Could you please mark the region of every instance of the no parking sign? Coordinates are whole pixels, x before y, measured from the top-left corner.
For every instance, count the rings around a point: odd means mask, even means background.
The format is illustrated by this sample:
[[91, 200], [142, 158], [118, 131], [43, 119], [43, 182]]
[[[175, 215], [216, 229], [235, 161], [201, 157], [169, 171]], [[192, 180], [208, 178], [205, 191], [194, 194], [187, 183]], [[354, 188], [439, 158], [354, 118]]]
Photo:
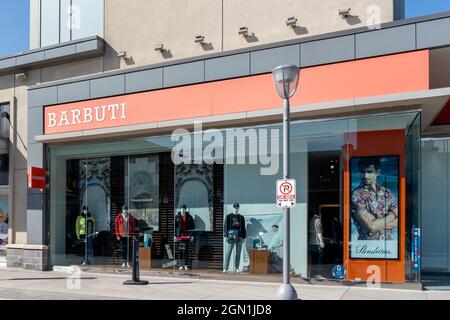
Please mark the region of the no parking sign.
[[276, 189], [277, 189], [276, 194], [276, 198], [277, 206], [283, 208], [294, 208], [296, 205], [296, 179], [284, 179], [279, 181], [278, 179]]

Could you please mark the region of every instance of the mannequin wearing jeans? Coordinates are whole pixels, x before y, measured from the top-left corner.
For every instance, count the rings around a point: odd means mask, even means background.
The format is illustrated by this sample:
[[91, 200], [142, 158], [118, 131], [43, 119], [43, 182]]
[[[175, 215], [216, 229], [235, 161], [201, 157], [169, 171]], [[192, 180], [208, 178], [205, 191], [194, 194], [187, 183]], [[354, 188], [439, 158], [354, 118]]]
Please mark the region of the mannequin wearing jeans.
[[89, 211], [88, 206], [83, 206], [82, 211], [76, 220], [76, 235], [78, 240], [84, 240], [84, 249], [82, 265], [89, 265], [91, 261], [90, 261], [93, 254], [93, 250], [95, 231], [96, 227], [94, 218]]
[[240, 264], [240, 260], [242, 249], [243, 240], [246, 238], [245, 219], [239, 212], [240, 207], [238, 203], [233, 204], [234, 212], [227, 215], [225, 220], [224, 229], [224, 236], [228, 245], [226, 247], [225, 261], [223, 273], [228, 272], [229, 264], [232, 252], [234, 248], [236, 248], [235, 255], [235, 269], [238, 274], [242, 271], [239, 268]]
[[131, 249], [130, 242], [130, 237], [136, 236], [136, 225], [135, 218], [131, 216], [128, 212], [128, 207], [124, 205], [121, 212], [117, 216], [115, 222], [116, 236], [120, 243], [123, 262], [122, 267], [130, 267], [129, 263], [128, 254]]
[[189, 234], [195, 227], [193, 218], [187, 210], [187, 205], [182, 205], [181, 210], [177, 214], [175, 218], [175, 241], [179, 241], [179, 244], [181, 259], [183, 261], [178, 270], [188, 270], [191, 265], [189, 258], [189, 244], [195, 239]]

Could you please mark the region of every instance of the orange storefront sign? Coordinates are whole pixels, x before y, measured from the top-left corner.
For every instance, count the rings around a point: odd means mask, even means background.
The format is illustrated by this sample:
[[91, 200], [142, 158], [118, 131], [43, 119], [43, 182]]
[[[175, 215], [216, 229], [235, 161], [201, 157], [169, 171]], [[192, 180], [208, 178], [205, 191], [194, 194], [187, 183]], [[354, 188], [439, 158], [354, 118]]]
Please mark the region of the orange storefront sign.
[[[156, 122], [227, 114], [276, 108], [280, 108], [281, 102], [274, 89], [270, 73], [234, 79], [186, 86], [73, 103], [45, 107], [44, 134], [52, 134]], [[340, 63], [301, 69], [301, 73], [298, 93], [290, 100], [293, 106], [298, 105], [407, 92], [429, 89], [429, 51], [419, 51]]]

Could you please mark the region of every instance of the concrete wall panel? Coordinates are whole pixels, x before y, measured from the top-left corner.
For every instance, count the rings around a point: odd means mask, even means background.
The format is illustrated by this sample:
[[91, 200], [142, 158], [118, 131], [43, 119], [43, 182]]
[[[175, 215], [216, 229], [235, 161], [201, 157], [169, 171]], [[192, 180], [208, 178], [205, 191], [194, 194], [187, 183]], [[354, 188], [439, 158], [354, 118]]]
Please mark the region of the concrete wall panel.
[[356, 58], [362, 58], [379, 55], [383, 55], [400, 52], [415, 50], [416, 43], [415, 32], [415, 24], [409, 25], [401, 26], [362, 33], [356, 35]]
[[352, 35], [348, 36], [304, 43], [301, 44], [301, 66], [304, 67], [315, 65], [331, 63], [340, 61], [351, 60], [355, 58], [355, 37]]
[[76, 82], [58, 86], [58, 103], [63, 103], [84, 100], [90, 99], [90, 90], [89, 81], [82, 81], [80, 82]]
[[229, 56], [219, 58], [209, 59], [205, 61], [205, 80], [208, 81], [242, 76], [246, 76], [250, 74], [250, 53], [244, 53], [240, 54]]
[[274, 68], [282, 64], [293, 64], [299, 66], [300, 64], [300, 45], [290, 45], [292, 46], [287, 46], [276, 48], [257, 51], [251, 53], [251, 74], [255, 74], [271, 72]]
[[90, 80], [90, 91], [91, 99], [97, 98], [117, 95], [124, 94], [125, 90], [125, 75], [118, 75], [116, 76], [106, 77], [93, 80]]
[[143, 91], [162, 88], [163, 84], [163, 71], [162, 67], [157, 69], [154, 69], [129, 73], [125, 75], [125, 92], [128, 93]]

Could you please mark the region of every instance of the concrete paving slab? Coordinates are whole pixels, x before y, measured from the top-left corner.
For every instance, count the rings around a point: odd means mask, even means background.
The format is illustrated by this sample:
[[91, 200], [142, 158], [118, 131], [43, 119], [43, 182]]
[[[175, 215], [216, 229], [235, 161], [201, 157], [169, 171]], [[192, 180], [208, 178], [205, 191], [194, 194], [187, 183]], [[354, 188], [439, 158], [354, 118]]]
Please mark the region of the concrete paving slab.
[[349, 288], [349, 290], [343, 295], [342, 300], [427, 300], [427, 297], [424, 292], [409, 290], [379, 289], [375, 288]]
[[[48, 272], [44, 273], [15, 270], [3, 270], [0, 274], [0, 299], [35, 299], [80, 300], [87, 299], [91, 300], [104, 299], [193, 300], [272, 300], [280, 284], [271, 282], [260, 282], [200, 279], [192, 278], [146, 276], [141, 278], [151, 281], [148, 286], [126, 286], [122, 283], [131, 277], [127, 274], [103, 274], [81, 273], [80, 289], [71, 289], [69, 285], [74, 279], [67, 273]], [[300, 299], [307, 300], [336, 300], [340, 299], [351, 300], [417, 300], [421, 299], [450, 300], [450, 291], [429, 291], [384, 289], [373, 289], [345, 286], [294, 284]]]
[[430, 300], [450, 300], [450, 291], [427, 291], [426, 294], [427, 298]]

